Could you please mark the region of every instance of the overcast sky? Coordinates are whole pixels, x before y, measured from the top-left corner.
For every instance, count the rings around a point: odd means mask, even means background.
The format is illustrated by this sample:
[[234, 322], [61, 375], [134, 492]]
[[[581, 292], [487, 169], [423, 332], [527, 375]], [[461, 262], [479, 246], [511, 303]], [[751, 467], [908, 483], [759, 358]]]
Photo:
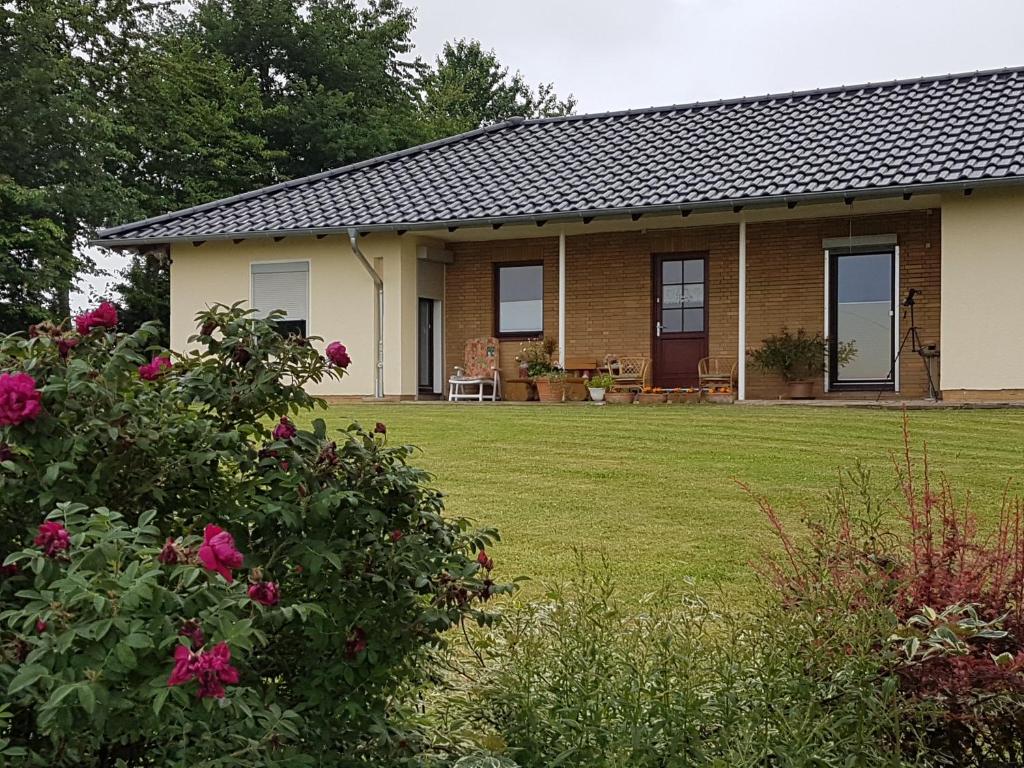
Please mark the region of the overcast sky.
[[[559, 95], [575, 94], [579, 113], [718, 99], [864, 82], [1024, 65], [1024, 0], [624, 0], [420, 0], [407, 2], [418, 7], [418, 26], [414, 36], [417, 55], [432, 62], [445, 41], [464, 37], [477, 38], [513, 70], [519, 69], [531, 84], [553, 82]], [[122, 260], [100, 256], [101, 266], [114, 269]], [[103, 290], [102, 279], [82, 287]]]

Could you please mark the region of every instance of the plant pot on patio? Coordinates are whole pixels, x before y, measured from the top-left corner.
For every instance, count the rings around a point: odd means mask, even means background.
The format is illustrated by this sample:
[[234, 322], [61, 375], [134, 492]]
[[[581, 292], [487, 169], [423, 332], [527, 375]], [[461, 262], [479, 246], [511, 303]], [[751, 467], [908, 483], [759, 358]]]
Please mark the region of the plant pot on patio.
[[627, 391], [607, 391], [605, 394], [605, 402], [612, 404], [630, 404], [634, 402], [635, 397], [635, 393]]
[[[798, 329], [795, 333], [783, 328], [781, 333], [764, 338], [761, 348], [748, 352], [754, 366], [767, 373], [777, 374], [786, 382], [788, 396], [793, 399], [810, 399], [814, 397], [814, 381], [821, 380], [824, 374], [829, 353], [829, 342], [820, 334], [810, 335], [803, 329]], [[851, 341], [835, 345], [833, 352], [836, 364], [841, 367], [850, 362], [856, 355], [856, 349]]]
[[787, 382], [787, 395], [789, 399], [814, 399], [814, 384], [813, 380], [799, 380]]
[[685, 404], [697, 404], [701, 402], [702, 398], [702, 392], [698, 389], [691, 390], [687, 390], [681, 393], [680, 403]]
[[539, 401], [548, 403], [555, 402], [562, 402], [565, 390], [565, 380], [562, 378], [545, 377], [538, 377], [534, 379], [534, 384], [536, 388]]
[[736, 396], [735, 392], [730, 388], [718, 388], [708, 392], [705, 397], [706, 401], [710, 403], [725, 404], [730, 404], [735, 402]]
[[520, 402], [524, 402], [533, 399], [534, 395], [534, 390], [533, 383], [527, 378], [519, 378], [505, 381], [502, 388], [502, 398], [507, 401]]
[[661, 404], [667, 402], [667, 395], [663, 392], [641, 392], [637, 397], [637, 403], [645, 405]]
[[573, 402], [581, 402], [586, 400], [588, 394], [586, 381], [582, 378], [575, 377], [565, 379], [563, 384], [565, 396], [563, 400]]

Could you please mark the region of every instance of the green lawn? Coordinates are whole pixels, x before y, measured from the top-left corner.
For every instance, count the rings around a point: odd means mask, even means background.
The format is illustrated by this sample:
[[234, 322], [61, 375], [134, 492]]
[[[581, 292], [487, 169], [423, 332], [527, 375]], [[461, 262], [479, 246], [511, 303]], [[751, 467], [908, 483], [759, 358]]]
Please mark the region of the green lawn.
[[[737, 479], [770, 498], [790, 522], [816, 507], [842, 467], [852, 467], [857, 459], [872, 467], [875, 484], [889, 492], [894, 480], [889, 453], [900, 448], [901, 412], [828, 408], [696, 406], [540, 407], [345, 404], [330, 408], [328, 425], [341, 428], [354, 420], [370, 425], [379, 420], [387, 423], [389, 440], [414, 444], [423, 450], [415, 460], [434, 474], [451, 512], [500, 529], [503, 542], [494, 552], [502, 576], [526, 575], [534, 580], [526, 589], [537, 592], [543, 583], [573, 572], [573, 548], [606, 555], [624, 593], [633, 597], [689, 574], [707, 585], [719, 582], [727, 592], [742, 592], [752, 585], [751, 564], [774, 544], [755, 503], [736, 486]], [[911, 411], [912, 438], [916, 446], [927, 440], [933, 470], [943, 470], [960, 490], [970, 490], [979, 513], [991, 519], [1009, 477], [1024, 482], [1024, 411]]]

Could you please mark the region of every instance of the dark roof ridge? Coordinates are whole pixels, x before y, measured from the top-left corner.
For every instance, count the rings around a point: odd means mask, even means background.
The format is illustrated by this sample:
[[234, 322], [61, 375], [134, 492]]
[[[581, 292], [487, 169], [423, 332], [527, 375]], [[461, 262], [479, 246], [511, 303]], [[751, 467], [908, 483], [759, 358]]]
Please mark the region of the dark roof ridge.
[[569, 115], [535, 118], [520, 118], [518, 122], [522, 124], [538, 124], [558, 122], [566, 122], [661, 113], [680, 112], [699, 109], [772, 101], [778, 101], [841, 93], [852, 93], [863, 90], [945, 82], [968, 78], [989, 77], [1007, 74], [1024, 74], [1024, 65], [1015, 67], [1008, 67], [912, 78], [834, 86], [798, 91], [772, 93], [715, 100], [684, 103]]
[[128, 230], [165, 221], [256, 197], [264, 196], [288, 189], [340, 175], [363, 168], [385, 163], [389, 161], [475, 137], [479, 135], [495, 131], [524, 121], [523, 117], [513, 117], [506, 120], [454, 135], [435, 140], [339, 167], [262, 187], [187, 208], [175, 210], [144, 219], [104, 229], [97, 230], [95, 238], [102, 238]]

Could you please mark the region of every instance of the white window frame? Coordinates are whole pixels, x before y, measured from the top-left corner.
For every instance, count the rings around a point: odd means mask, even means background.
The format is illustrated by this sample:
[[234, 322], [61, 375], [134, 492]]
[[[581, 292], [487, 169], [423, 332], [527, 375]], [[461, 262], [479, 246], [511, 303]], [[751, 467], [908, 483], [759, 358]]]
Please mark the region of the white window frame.
[[253, 260], [249, 262], [249, 307], [259, 311], [263, 311], [255, 305], [254, 274], [260, 274], [260, 270], [254, 271], [253, 266], [269, 267], [290, 264], [305, 264], [307, 277], [305, 314], [306, 336], [311, 336], [315, 335], [312, 328], [311, 306], [312, 267], [311, 259], [275, 259], [273, 260]]

